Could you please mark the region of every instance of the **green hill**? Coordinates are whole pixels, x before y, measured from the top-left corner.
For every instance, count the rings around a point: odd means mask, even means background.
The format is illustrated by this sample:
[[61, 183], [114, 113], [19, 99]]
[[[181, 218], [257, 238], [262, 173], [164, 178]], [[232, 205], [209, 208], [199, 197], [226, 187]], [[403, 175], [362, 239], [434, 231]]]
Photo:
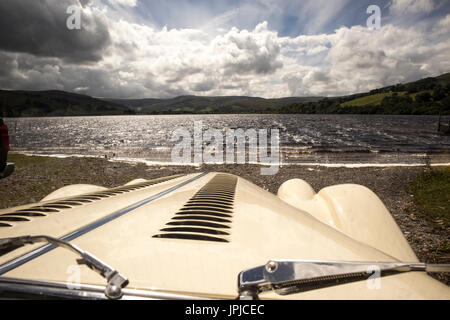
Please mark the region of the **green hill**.
[[402, 114], [406, 115], [435, 114], [450, 115], [450, 72], [436, 77], [430, 77], [413, 82], [394, 85], [372, 90], [369, 92], [340, 97], [326, 98], [316, 102], [298, 103], [283, 107], [278, 111], [281, 113], [315, 113], [324, 114], [328, 113], [355, 114]]
[[266, 99], [257, 97], [235, 96], [204, 97], [200, 96], [180, 96], [169, 99], [143, 99], [137, 100], [115, 99], [109, 99], [108, 101], [126, 106], [138, 113], [146, 114], [151, 113], [245, 113], [268, 112], [275, 112], [282, 107], [293, 103], [314, 101], [318, 101], [324, 97], [292, 97], [276, 99]]
[[418, 95], [428, 92], [430, 95], [434, 95], [434, 87], [437, 86], [445, 87], [450, 85], [450, 72], [436, 77], [431, 77], [404, 84], [405, 85], [399, 84], [395, 86], [390, 86], [374, 90], [373, 89], [370, 93], [360, 94], [360, 97], [347, 101], [341, 104], [342, 107], [348, 107], [353, 106], [355, 107], [372, 105], [377, 106], [381, 105], [384, 98], [389, 97], [396, 94], [400, 96], [409, 95], [414, 102]]
[[48, 116], [78, 116], [101, 115], [112, 115], [133, 114], [134, 112], [127, 107], [115, 103], [109, 102], [83, 95], [61, 91], [14, 91], [0, 90], [0, 114], [4, 117], [25, 117]]

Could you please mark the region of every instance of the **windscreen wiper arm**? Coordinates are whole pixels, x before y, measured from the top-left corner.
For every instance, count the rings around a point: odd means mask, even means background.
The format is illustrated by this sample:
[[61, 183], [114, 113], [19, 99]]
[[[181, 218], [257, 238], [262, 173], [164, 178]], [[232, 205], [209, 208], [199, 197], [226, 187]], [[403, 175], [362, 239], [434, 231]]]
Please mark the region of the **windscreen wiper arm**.
[[107, 285], [105, 289], [105, 295], [111, 299], [119, 299], [122, 295], [122, 289], [129, 284], [128, 278], [126, 278], [114, 269], [94, 256], [82, 250], [76, 246], [68, 242], [50, 236], [42, 235], [36, 236], [26, 236], [7, 238], [0, 239], [0, 250], [27, 244], [33, 244], [42, 242], [46, 242], [54, 245], [68, 249], [81, 256], [81, 259], [77, 259], [77, 264], [85, 264], [90, 268], [98, 273], [107, 280]]
[[374, 275], [381, 277], [394, 274], [415, 271], [430, 272], [428, 273], [450, 272], [450, 264], [435, 264], [415, 263], [393, 262], [354, 262], [332, 261], [276, 260], [271, 260], [266, 265], [246, 270], [240, 273], [238, 279], [239, 296], [238, 299], [258, 299], [258, 294], [273, 290], [281, 295], [286, 295], [338, 285], [346, 283], [368, 279]]

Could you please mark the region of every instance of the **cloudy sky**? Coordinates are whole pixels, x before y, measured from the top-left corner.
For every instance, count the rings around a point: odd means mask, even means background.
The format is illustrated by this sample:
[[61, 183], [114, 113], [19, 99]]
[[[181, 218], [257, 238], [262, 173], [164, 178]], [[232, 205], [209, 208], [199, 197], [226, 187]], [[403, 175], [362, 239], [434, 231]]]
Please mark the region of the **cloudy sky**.
[[[164, 98], [187, 94], [200, 95], [244, 95], [265, 97], [306, 96], [334, 96], [366, 91], [375, 88], [450, 72], [450, 1], [444, 0], [222, 0], [0, 0], [0, 89], [42, 90], [55, 89], [91, 95], [97, 97], [128, 98]], [[69, 16], [67, 9], [71, 4], [81, 7], [81, 30], [69, 30], [65, 24]], [[369, 29], [366, 22], [370, 15], [366, 11], [369, 5], [378, 5], [381, 9], [381, 28], [377, 30]]]

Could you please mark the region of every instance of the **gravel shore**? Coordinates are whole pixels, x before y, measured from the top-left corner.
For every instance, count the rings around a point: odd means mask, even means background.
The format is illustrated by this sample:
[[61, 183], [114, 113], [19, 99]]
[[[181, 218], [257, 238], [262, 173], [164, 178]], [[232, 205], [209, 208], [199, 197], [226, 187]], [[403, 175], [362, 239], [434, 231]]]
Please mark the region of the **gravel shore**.
[[[420, 218], [414, 205], [412, 196], [405, 191], [405, 187], [413, 181], [427, 169], [423, 167], [376, 167], [354, 168], [336, 168], [312, 166], [283, 166], [275, 176], [261, 176], [259, 165], [205, 165], [200, 167], [186, 166], [148, 166], [144, 164], [136, 164], [110, 161], [100, 158], [69, 158], [29, 157], [12, 153], [9, 160], [17, 164], [16, 172], [12, 176], [1, 181], [2, 187], [0, 191], [0, 208], [6, 208], [38, 201], [53, 191], [69, 184], [92, 184], [110, 187], [122, 185], [133, 179], [140, 178], [148, 179], [182, 173], [188, 173], [206, 171], [226, 172], [238, 175], [275, 194], [282, 183], [290, 179], [299, 178], [308, 182], [317, 192], [325, 187], [338, 184], [351, 183], [364, 185], [374, 191], [384, 203], [395, 219], [407, 239], [421, 261], [437, 263], [450, 263], [450, 255], [446, 252], [442, 253], [438, 248], [450, 240], [450, 229]], [[449, 278], [439, 274], [438, 279], [449, 284]]]

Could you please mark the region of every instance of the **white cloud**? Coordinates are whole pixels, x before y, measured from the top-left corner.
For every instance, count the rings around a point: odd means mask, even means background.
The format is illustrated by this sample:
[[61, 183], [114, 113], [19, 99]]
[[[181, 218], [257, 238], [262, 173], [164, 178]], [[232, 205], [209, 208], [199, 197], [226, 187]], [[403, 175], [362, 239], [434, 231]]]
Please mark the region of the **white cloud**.
[[[293, 61], [289, 66], [292, 70], [283, 77], [289, 88], [291, 95], [340, 95], [367, 91], [379, 87], [416, 80], [424, 77], [437, 75], [450, 71], [450, 57], [446, 56], [446, 51], [450, 50], [450, 41], [447, 36], [444, 41], [432, 42], [433, 35], [420, 32], [413, 29], [404, 29], [387, 24], [377, 31], [372, 31], [364, 27], [358, 26], [350, 28], [343, 27], [337, 30], [329, 39], [331, 46], [325, 59], [327, 66], [307, 67], [299, 65], [298, 61]], [[307, 37], [301, 42], [307, 42]]]
[[450, 31], [450, 15], [449, 13], [446, 17], [439, 21], [438, 26], [441, 30], [441, 31], [449, 33]]
[[[249, 81], [243, 79], [247, 77], [267, 77], [274, 74], [278, 69], [282, 68], [280, 49], [276, 32], [268, 30], [267, 23], [261, 23], [252, 31], [233, 29], [216, 36], [207, 35], [204, 31], [191, 29], [170, 29], [165, 28], [158, 30], [146, 26], [130, 23], [122, 20], [111, 25], [110, 32], [113, 44], [110, 50], [110, 55], [100, 63], [111, 70], [117, 69], [117, 76], [122, 77], [125, 70], [128, 80], [133, 75], [131, 83], [142, 82], [151, 95], [166, 96], [173, 92], [185, 93], [194, 91], [198, 94], [203, 94], [232, 92], [236, 94], [243, 94], [247, 92], [244, 84], [240, 90], [238, 86], [232, 86], [231, 78], [235, 84]], [[225, 91], [221, 91], [222, 87], [230, 88]]]
[[408, 14], [427, 13], [432, 12], [435, 8], [435, 4], [433, 0], [394, 0], [390, 8], [390, 12], [396, 15]]
[[125, 6], [135, 7], [137, 5], [137, 1], [139, 0], [109, 0], [109, 2], [113, 4], [117, 4]]

